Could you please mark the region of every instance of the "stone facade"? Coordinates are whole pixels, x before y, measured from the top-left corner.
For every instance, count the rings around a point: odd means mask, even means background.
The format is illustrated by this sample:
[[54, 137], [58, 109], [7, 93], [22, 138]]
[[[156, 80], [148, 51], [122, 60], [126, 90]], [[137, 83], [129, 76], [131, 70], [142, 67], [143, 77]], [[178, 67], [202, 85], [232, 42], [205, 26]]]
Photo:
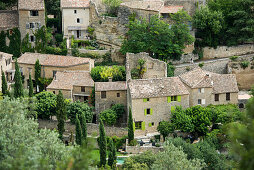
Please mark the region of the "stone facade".
[[[1, 74], [1, 76], [3, 71], [6, 76], [7, 79], [7, 74], [10, 74], [6, 71], [11, 70], [12, 66], [12, 55], [10, 54], [5, 53], [1, 52], [0, 53], [0, 62]], [[0, 80], [0, 91], [2, 91], [2, 77]], [[14, 77], [13, 75], [12, 80]]]
[[146, 71], [143, 76], [144, 79], [155, 78], [160, 78], [167, 77], [167, 65], [165, 62], [155, 59], [151, 58], [148, 53], [141, 53], [135, 54], [131, 53], [127, 53], [126, 56], [126, 78], [127, 80], [131, 79], [131, 70], [135, 68], [137, 68], [139, 58], [140, 59], [142, 59], [146, 61], [145, 65], [146, 69]]

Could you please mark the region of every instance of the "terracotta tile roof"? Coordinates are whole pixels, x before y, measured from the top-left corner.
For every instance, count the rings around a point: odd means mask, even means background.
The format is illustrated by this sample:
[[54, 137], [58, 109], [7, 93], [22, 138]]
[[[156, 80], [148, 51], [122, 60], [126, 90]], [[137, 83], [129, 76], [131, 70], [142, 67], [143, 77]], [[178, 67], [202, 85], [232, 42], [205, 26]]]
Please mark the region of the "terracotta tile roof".
[[202, 88], [209, 87], [213, 88], [213, 93], [220, 93], [235, 92], [239, 92], [235, 75], [231, 74], [220, 74], [214, 73], [207, 71], [203, 70], [199, 67], [196, 68], [186, 73], [184, 73], [179, 76], [182, 81], [188, 86], [191, 88]]
[[36, 60], [39, 59], [41, 65], [47, 66], [66, 67], [78, 65], [88, 63], [93, 59], [87, 58], [76, 57], [68, 56], [64, 56], [47, 54], [33, 53], [25, 53], [19, 58], [18, 59], [18, 63], [31, 64], [35, 64]]
[[57, 72], [55, 78], [47, 88], [48, 89], [57, 89], [72, 90], [73, 88], [73, 86], [81, 86], [92, 87], [94, 86], [94, 82], [90, 75], [90, 72], [86, 71], [66, 71], [62, 72]]
[[19, 0], [18, 7], [19, 10], [44, 10], [44, 0]]
[[168, 78], [148, 79], [130, 80], [130, 83], [129, 81], [128, 85], [130, 89], [130, 93], [132, 98], [143, 98], [158, 97], [162, 97], [180, 95], [185, 95], [190, 93], [188, 91], [182, 82], [178, 77], [166, 77]]
[[118, 81], [116, 82], [95, 82], [95, 91], [116, 91], [127, 90], [127, 85], [125, 81]]
[[146, 10], [157, 11], [159, 12], [162, 8], [164, 4], [164, 2], [162, 1], [158, 1], [159, 0], [155, 1], [133, 1], [122, 3], [121, 2], [121, 6], [125, 6], [133, 9], [139, 9]]
[[0, 31], [5, 30], [11, 29], [19, 26], [18, 23], [19, 18], [18, 13], [17, 11], [7, 11], [3, 10], [5, 11], [0, 11]]
[[177, 13], [178, 11], [183, 9], [183, 6], [163, 6], [160, 11], [160, 13]]
[[90, 3], [90, 1], [88, 0], [61, 0], [61, 8], [82, 8], [89, 7]]

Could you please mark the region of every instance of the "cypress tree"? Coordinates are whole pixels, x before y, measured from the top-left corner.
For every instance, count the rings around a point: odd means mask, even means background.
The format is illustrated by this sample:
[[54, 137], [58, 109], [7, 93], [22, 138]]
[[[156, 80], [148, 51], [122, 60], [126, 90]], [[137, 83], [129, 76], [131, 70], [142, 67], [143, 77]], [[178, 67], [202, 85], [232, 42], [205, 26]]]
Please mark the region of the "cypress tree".
[[7, 81], [6, 80], [4, 72], [2, 70], [2, 93], [3, 95], [7, 95], [8, 94], [7, 90], [8, 91]]
[[35, 80], [36, 92], [40, 92], [39, 91], [38, 89], [40, 88], [40, 83], [39, 79], [41, 76], [41, 66], [38, 59], [37, 60], [35, 64]]
[[129, 108], [129, 112], [128, 125], [128, 135], [129, 145], [131, 141], [134, 140], [134, 133], [133, 122], [131, 108]]
[[3, 52], [7, 52], [6, 39], [6, 35], [4, 31], [1, 31], [0, 36], [0, 51]]
[[104, 129], [104, 126], [102, 121], [100, 118], [99, 122], [100, 120], [99, 130], [100, 134], [99, 139], [99, 143], [100, 159], [100, 166], [104, 166], [106, 165], [107, 149], [106, 137]]
[[110, 167], [114, 167], [113, 166], [116, 160], [116, 151], [115, 146], [111, 137], [109, 140], [109, 149], [108, 160], [108, 164]]
[[33, 83], [31, 78], [31, 74], [29, 74], [29, 97], [33, 97]]
[[57, 115], [58, 125], [59, 137], [62, 141], [63, 137], [63, 134], [65, 130], [64, 125], [66, 117], [66, 108], [65, 110], [66, 106], [64, 100], [63, 95], [61, 91], [60, 90], [58, 96], [57, 94], [56, 109]]
[[85, 113], [82, 113], [80, 119], [81, 117], [80, 124], [81, 122], [82, 134], [82, 143], [85, 144], [86, 144], [87, 134], [87, 127]]
[[15, 62], [15, 69], [14, 82], [15, 80], [14, 89], [14, 97], [16, 98], [23, 97], [23, 88], [22, 79], [19, 66], [17, 62], [17, 59]]
[[82, 141], [82, 134], [80, 122], [78, 118], [78, 115], [76, 115], [76, 143], [79, 145], [81, 145]]

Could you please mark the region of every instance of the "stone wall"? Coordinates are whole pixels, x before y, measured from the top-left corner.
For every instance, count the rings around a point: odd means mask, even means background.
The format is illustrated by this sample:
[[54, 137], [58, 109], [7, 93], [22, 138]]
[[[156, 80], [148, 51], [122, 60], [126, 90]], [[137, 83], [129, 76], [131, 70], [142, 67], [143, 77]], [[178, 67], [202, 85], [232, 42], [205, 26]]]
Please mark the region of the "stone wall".
[[246, 54], [254, 53], [254, 44], [244, 44], [246, 45], [231, 46], [233, 47], [224, 46], [220, 46], [215, 49], [211, 47], [206, 47], [205, 46], [203, 55], [204, 54], [203, 58], [205, 59], [222, 58], [233, 56], [245, 55]]
[[187, 63], [191, 63], [191, 61], [194, 61], [199, 59], [199, 56], [195, 54], [191, 53], [186, 53], [188, 54], [183, 54], [180, 60], [171, 60], [169, 61], [173, 64], [180, 64]]
[[152, 151], [153, 153], [157, 153], [163, 151], [163, 147], [147, 146], [141, 146], [137, 145], [139, 146], [126, 146], [126, 152], [128, 153], [137, 154], [142, 153], [148, 151]]
[[165, 62], [155, 59], [151, 58], [147, 53], [142, 52], [137, 54], [129, 53], [126, 54], [126, 78], [127, 80], [131, 79], [131, 70], [135, 68], [137, 68], [138, 62], [139, 59], [143, 59], [147, 62], [145, 64], [146, 70], [146, 71], [143, 76], [144, 79], [155, 78], [162, 78], [167, 77], [167, 65]]

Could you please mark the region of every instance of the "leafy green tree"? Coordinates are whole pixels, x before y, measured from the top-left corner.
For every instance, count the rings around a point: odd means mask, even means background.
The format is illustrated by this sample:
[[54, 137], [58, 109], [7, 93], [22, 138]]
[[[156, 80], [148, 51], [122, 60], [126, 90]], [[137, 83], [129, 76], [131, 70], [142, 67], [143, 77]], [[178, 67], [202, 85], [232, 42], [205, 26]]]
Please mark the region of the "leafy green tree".
[[186, 21], [191, 19], [185, 11], [180, 11], [173, 15], [172, 18], [174, 22], [171, 29], [168, 24], [158, 18], [158, 16], [152, 16], [149, 22], [144, 19], [140, 20], [129, 21], [128, 30], [126, 37], [121, 47], [121, 51], [124, 55], [128, 52], [136, 53], [143, 52], [147, 52], [151, 57], [162, 60], [179, 59], [183, 53], [183, 49], [185, 48], [185, 45], [191, 44], [195, 39], [190, 35], [188, 27]]
[[50, 116], [52, 116], [56, 115], [56, 95], [51, 92], [44, 91], [42, 92], [35, 95], [35, 96], [37, 99], [36, 106], [36, 110], [38, 114], [38, 117], [44, 119], [50, 119]]
[[13, 54], [13, 58], [17, 58], [20, 57], [21, 53], [21, 34], [18, 28], [14, 28], [13, 30], [12, 28], [12, 33], [11, 35], [8, 31], [7, 34], [7, 36], [9, 40], [10, 40], [8, 49], [8, 53]]
[[145, 168], [143, 169], [150, 168], [151, 168], [153, 164], [156, 160], [154, 154], [153, 155], [152, 151], [148, 151], [129, 157], [130, 158], [125, 160], [127, 161], [125, 161], [123, 167], [126, 169], [132, 169], [133, 166], [140, 165], [138, 166], [142, 165], [146, 165], [144, 166]]
[[35, 34], [34, 34], [36, 38], [35, 41], [35, 51], [39, 53], [44, 53], [46, 52], [46, 48], [48, 44], [51, 41], [52, 35], [50, 31], [52, 31], [44, 26], [42, 26], [42, 27], [36, 30]]
[[116, 112], [110, 109], [107, 109], [100, 113], [100, 119], [106, 124], [111, 126], [115, 124], [116, 123], [116, 119], [117, 117]]
[[85, 113], [82, 113], [80, 116], [80, 121], [82, 132], [82, 143], [86, 144], [87, 142], [87, 129], [86, 118]]
[[1, 91], [3, 95], [8, 95], [9, 91], [8, 93], [8, 87], [4, 72], [2, 70], [2, 78], [1, 76], [2, 80], [2, 91]]
[[158, 125], [157, 129], [163, 137], [165, 139], [169, 134], [174, 132], [173, 126], [170, 122], [166, 121], [162, 121], [161, 123], [160, 121], [159, 127]]
[[76, 143], [79, 145], [83, 144], [82, 143], [82, 134], [81, 125], [77, 114], [76, 116], [76, 135], [75, 133], [76, 137]]
[[75, 123], [76, 117], [77, 114], [79, 117], [84, 113], [86, 118], [86, 122], [89, 123], [91, 123], [93, 118], [94, 113], [93, 112], [91, 107], [90, 107], [85, 103], [79, 102], [81, 101], [75, 101], [77, 102], [70, 103], [67, 107], [67, 115], [71, 122], [74, 123]]
[[198, 38], [202, 38], [200, 46], [206, 46], [215, 47], [219, 44], [220, 32], [221, 30], [222, 32], [224, 21], [224, 17], [221, 11], [213, 11], [209, 9], [210, 8], [206, 6], [204, 7], [202, 6], [201, 8], [196, 10], [195, 14], [193, 17], [193, 26], [197, 29], [196, 36]]
[[117, 119], [119, 119], [125, 114], [125, 110], [124, 105], [120, 104], [115, 104], [111, 107], [111, 111], [112, 110], [116, 113], [117, 117]]
[[107, 149], [106, 137], [104, 129], [103, 121], [100, 118], [99, 123], [100, 121], [99, 128], [100, 135], [99, 138], [99, 143], [100, 159], [100, 166], [104, 166], [106, 165]]
[[45, 0], [45, 5], [47, 14], [52, 15], [58, 16], [60, 12], [60, 0]]
[[251, 94], [253, 98], [254, 96], [254, 87], [253, 85], [250, 91], [250, 96]]
[[123, 66], [111, 66], [113, 67], [105, 66], [96, 66], [98, 67], [94, 67], [91, 71], [91, 76], [95, 82], [107, 82], [109, 77], [112, 77], [113, 81], [124, 81], [126, 80], [126, 76], [125, 69]]
[[41, 85], [39, 79], [41, 76], [41, 66], [39, 60], [37, 59], [35, 63], [35, 67], [34, 65], [35, 69], [35, 80], [36, 92], [39, 92], [39, 89], [41, 89]]
[[33, 84], [31, 76], [31, 74], [29, 74], [29, 97], [33, 97], [34, 93], [33, 95], [34, 88], [33, 90]]
[[15, 83], [14, 86], [14, 96], [15, 98], [19, 98], [24, 96], [23, 91], [23, 86], [22, 79], [19, 66], [17, 62], [17, 59], [15, 62], [15, 72], [14, 79]]
[[60, 90], [57, 96], [56, 103], [56, 112], [58, 123], [57, 125], [59, 134], [59, 137], [62, 141], [63, 139], [63, 134], [65, 131], [64, 124], [67, 116], [66, 115], [66, 106], [65, 101], [63, 97], [63, 95], [61, 91]]
[[134, 128], [133, 124], [134, 124], [132, 117], [132, 113], [131, 108], [129, 108], [129, 112], [128, 123], [128, 135], [129, 145], [130, 143], [130, 142], [134, 140]]
[[116, 162], [116, 150], [112, 139], [110, 137], [109, 141], [109, 145], [108, 160], [108, 165], [111, 167], [113, 167], [114, 162]]
[[176, 147], [171, 143], [164, 146], [164, 151], [159, 153], [155, 155], [156, 160], [153, 164], [151, 169], [157, 170], [168, 169], [190, 169], [195, 170], [200, 169], [200, 170], [204, 168], [205, 167], [205, 163], [201, 160], [198, 159], [188, 160], [186, 155], [181, 148], [178, 148]]
[[73, 147], [66, 147], [58, 138], [58, 134], [54, 131], [47, 129], [38, 129], [39, 126], [36, 120], [26, 118], [29, 113], [28, 104], [25, 99], [19, 100], [6, 98], [0, 101], [0, 143], [0, 158], [1, 162], [0, 165], [0, 169], [56, 169], [58, 161], [65, 161], [69, 155]]

